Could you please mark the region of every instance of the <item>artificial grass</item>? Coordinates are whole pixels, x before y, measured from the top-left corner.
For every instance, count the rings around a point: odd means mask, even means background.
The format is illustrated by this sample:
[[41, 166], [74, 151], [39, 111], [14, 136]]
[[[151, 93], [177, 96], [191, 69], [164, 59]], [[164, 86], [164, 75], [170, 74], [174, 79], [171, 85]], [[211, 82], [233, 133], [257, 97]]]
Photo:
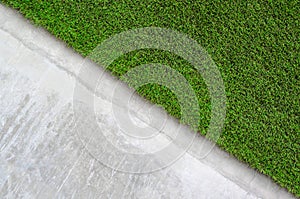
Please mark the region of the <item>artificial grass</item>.
[[[299, 82], [299, 14], [300, 7], [298, 2], [294, 0], [278, 1], [238, 1], [234, 2], [210, 1], [152, 1], [146, 0], [133, 2], [126, 0], [113, 2], [92, 0], [80, 1], [0, 0], [2, 2], [18, 10], [25, 16], [36, 24], [44, 27], [84, 56], [88, 55], [101, 42], [113, 35], [129, 29], [153, 26], [173, 29], [185, 33], [195, 40], [206, 49], [219, 68], [225, 84], [227, 100], [227, 113], [224, 130], [217, 144], [239, 159], [246, 162], [252, 167], [269, 176], [276, 182], [297, 196], [300, 196], [300, 174], [299, 151], [300, 147], [299, 106], [300, 87]], [[142, 50], [127, 54], [113, 63], [109, 68], [116, 75], [123, 75], [129, 68], [145, 63], [157, 62], [169, 65], [183, 74], [194, 88], [199, 99], [200, 113], [199, 131], [205, 134], [205, 130], [209, 122], [210, 112], [210, 99], [205, 85], [202, 79], [187, 62], [176, 56], [169, 53], [156, 50]], [[172, 115], [180, 118], [180, 109], [175, 96], [165, 87], [151, 84], [142, 87], [138, 90], [143, 96], [164, 107]]]

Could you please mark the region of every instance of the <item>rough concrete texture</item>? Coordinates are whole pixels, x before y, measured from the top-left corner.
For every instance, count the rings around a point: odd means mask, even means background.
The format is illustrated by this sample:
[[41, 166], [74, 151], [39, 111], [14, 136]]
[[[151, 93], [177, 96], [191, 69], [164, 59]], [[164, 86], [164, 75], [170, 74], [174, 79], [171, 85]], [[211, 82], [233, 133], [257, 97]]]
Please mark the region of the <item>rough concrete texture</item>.
[[[88, 122], [93, 119], [93, 115], [85, 114], [87, 109], [91, 108], [91, 104], [84, 104], [84, 99], [80, 112], [87, 123], [77, 124], [74, 118], [73, 94], [75, 85], [85, 85], [86, 91], [79, 95], [83, 98], [91, 93], [88, 84], [84, 84], [85, 79], [76, 79], [81, 65], [84, 59], [42, 29], [33, 26], [14, 11], [0, 5], [0, 182], [0, 198], [157, 198], [294, 198], [290, 194], [275, 184], [268, 178], [247, 167], [199, 136], [196, 137], [191, 148], [181, 156], [172, 164], [163, 169], [143, 174], [137, 174], [119, 171], [118, 165], [110, 164], [110, 161], [120, 160], [123, 166], [128, 160], [117, 157], [113, 160], [99, 161], [103, 154], [115, 152], [102, 142]], [[124, 92], [118, 99], [112, 99], [114, 87], [118, 81], [105, 73], [101, 84], [95, 92], [95, 107], [98, 127], [105, 136], [108, 141], [120, 148], [137, 152], [147, 152], [159, 149], [172, 141], [174, 130], [179, 124], [154, 107], [151, 114], [157, 114], [154, 118], [153, 128], [163, 118], [167, 120], [166, 125], [160, 134], [147, 142], [136, 142], [121, 135], [119, 127], [114, 120], [113, 107], [131, 111], [139, 125], [147, 124], [148, 110], [152, 106], [134, 95], [131, 105], [122, 103], [122, 98], [128, 98], [129, 90], [126, 86], [120, 85]], [[101, 150], [95, 146], [91, 149], [83, 144], [76, 130], [78, 126], [88, 132], [82, 136], [91, 137], [101, 145]], [[97, 74], [103, 71], [92, 63], [87, 63], [88, 67]], [[186, 128], [178, 133], [183, 137], [192, 134]], [[180, 148], [180, 144], [173, 143], [174, 153]], [[100, 150], [101, 154], [91, 152], [95, 147]], [[205, 147], [200, 153], [198, 147]], [[162, 154], [167, 159], [168, 154]], [[143, 160], [139, 159], [140, 163], [144, 164]]]

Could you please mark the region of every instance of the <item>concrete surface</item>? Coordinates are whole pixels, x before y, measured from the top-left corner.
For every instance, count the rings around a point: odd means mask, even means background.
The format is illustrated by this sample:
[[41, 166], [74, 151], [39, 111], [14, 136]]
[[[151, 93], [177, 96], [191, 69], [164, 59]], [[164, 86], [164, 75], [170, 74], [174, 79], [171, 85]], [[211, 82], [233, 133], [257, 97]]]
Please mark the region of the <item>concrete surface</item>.
[[[115, 160], [108, 159], [102, 162], [84, 146], [76, 134], [73, 107], [73, 95], [75, 84], [84, 85], [84, 80], [78, 80], [76, 76], [84, 59], [45, 31], [32, 25], [14, 11], [0, 5], [0, 198], [175, 198], [294, 198], [290, 194], [272, 182], [269, 178], [254, 171], [211, 144], [204, 141], [202, 137], [197, 136], [192, 147], [172, 164], [163, 169], [143, 174], [120, 172], [118, 168], [105, 165]], [[114, 123], [111, 101], [124, 110], [130, 109], [137, 119], [139, 125], [147, 124], [148, 112], [142, 111], [151, 108], [149, 104], [135, 95], [132, 105], [122, 104], [122, 96], [118, 99], [113, 99], [113, 87], [118, 81], [104, 73], [102, 85], [97, 88], [95, 99], [95, 105], [98, 127], [110, 142], [119, 147], [136, 152], [147, 152], [156, 150], [172, 141], [173, 129], [177, 127], [177, 122], [163, 114], [160, 110], [153, 108], [152, 112], [157, 115], [156, 119], [166, 118], [167, 124], [159, 135], [148, 142], [136, 142], [132, 139], [123, 138], [120, 133], [118, 125]], [[87, 132], [86, 136], [90, 136], [97, 141], [97, 136], [89, 123], [77, 124]], [[86, 115], [85, 110], [90, 108], [91, 104], [82, 104], [82, 117], [87, 121], [92, 120], [93, 115]], [[86, 64], [92, 71], [101, 73], [101, 69], [92, 63]], [[114, 153], [100, 141], [102, 153]], [[188, 129], [182, 129], [181, 136], [189, 136]], [[199, 153], [199, 143], [208, 148]], [[80, 95], [84, 98], [91, 91], [87, 88], [85, 92]], [[121, 84], [124, 91], [123, 96], [127, 95], [128, 88]], [[174, 152], [181, 147], [174, 145]], [[115, 159], [121, 160], [122, 156]]]

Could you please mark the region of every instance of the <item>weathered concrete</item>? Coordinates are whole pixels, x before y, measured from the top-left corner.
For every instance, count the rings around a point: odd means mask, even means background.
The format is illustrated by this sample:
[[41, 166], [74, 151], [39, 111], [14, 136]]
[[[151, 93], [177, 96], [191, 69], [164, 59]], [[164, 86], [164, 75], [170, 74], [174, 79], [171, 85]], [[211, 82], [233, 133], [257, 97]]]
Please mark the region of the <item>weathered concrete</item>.
[[[94, 154], [90, 153], [78, 138], [75, 127], [73, 104], [73, 93], [76, 82], [85, 87], [87, 91], [81, 94], [82, 99], [91, 92], [83, 79], [78, 80], [76, 76], [84, 59], [46, 32], [30, 24], [15, 12], [0, 5], [0, 139], [0, 198], [62, 198], [66, 197], [83, 198], [253, 198], [293, 198], [285, 190], [277, 186], [268, 178], [247, 167], [216, 147], [212, 148], [212, 143], [205, 142], [204, 146], [210, 150], [199, 152], [200, 142], [203, 146], [204, 139], [198, 135], [195, 139], [193, 146], [180, 158], [173, 164], [159, 171], [143, 174], [120, 172], [115, 168], [104, 166], [105, 162], [98, 161]], [[114, 87], [118, 81], [105, 73], [100, 86], [96, 88], [95, 104], [98, 126], [109, 141], [120, 148], [140, 152], [147, 152], [159, 149], [172, 141], [174, 131], [178, 126], [177, 122], [163, 114], [160, 110], [154, 107], [152, 113], [156, 114], [153, 129], [162, 119], [166, 119], [166, 125], [160, 134], [147, 142], [137, 142], [133, 139], [121, 137], [118, 125], [114, 121], [111, 101], [124, 110], [130, 109], [140, 125], [147, 124], [148, 109], [152, 106], [135, 95], [133, 102], [128, 108], [122, 102], [122, 96], [112, 100]], [[77, 125], [87, 130], [87, 136], [91, 136], [97, 141], [97, 136], [92, 129], [93, 127], [89, 123]], [[90, 108], [91, 104], [82, 104], [82, 116], [87, 121], [91, 121], [93, 116], [85, 114], [85, 110]], [[87, 63], [87, 67], [96, 72], [104, 72], [92, 63]], [[123, 96], [130, 94], [126, 86], [121, 86], [124, 90]], [[189, 136], [188, 129], [183, 129], [180, 135]], [[114, 152], [104, 146], [108, 153]], [[127, 163], [123, 159], [120, 163]]]

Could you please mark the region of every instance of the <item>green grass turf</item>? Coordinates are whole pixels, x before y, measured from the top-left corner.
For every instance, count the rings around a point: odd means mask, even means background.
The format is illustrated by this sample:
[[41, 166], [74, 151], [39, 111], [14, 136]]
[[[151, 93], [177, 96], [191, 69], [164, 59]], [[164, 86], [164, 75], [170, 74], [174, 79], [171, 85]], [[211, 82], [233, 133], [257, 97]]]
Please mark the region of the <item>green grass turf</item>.
[[[36, 24], [45, 28], [84, 56], [88, 55], [96, 46], [109, 37], [117, 33], [130, 29], [153, 26], [173, 29], [185, 33], [195, 40], [206, 49], [219, 68], [225, 84], [228, 103], [227, 108], [227, 115], [224, 130], [217, 144], [242, 161], [246, 162], [252, 167], [269, 176], [276, 182], [296, 195], [300, 197], [300, 174], [299, 151], [300, 147], [299, 108], [299, 96], [300, 92], [299, 77], [299, 13], [300, 7], [296, 0], [276, 1], [239, 1], [233, 2], [205, 1], [201, 3], [197, 1], [164, 1], [158, 0], [152, 1], [146, 0], [133, 2], [126, 0], [112, 2], [95, 0], [75, 1], [0, 0], [2, 2], [18, 10]], [[146, 63], [156, 62], [170, 65], [184, 75], [193, 87], [198, 95], [201, 114], [199, 129], [204, 134], [209, 121], [210, 113], [210, 98], [203, 80], [188, 63], [175, 55], [157, 50], [140, 50], [125, 55], [113, 63], [109, 68], [116, 75], [122, 75], [131, 67]], [[152, 84], [141, 87], [139, 91], [143, 96], [164, 107], [173, 116], [180, 117], [180, 108], [175, 96], [165, 87]]]

